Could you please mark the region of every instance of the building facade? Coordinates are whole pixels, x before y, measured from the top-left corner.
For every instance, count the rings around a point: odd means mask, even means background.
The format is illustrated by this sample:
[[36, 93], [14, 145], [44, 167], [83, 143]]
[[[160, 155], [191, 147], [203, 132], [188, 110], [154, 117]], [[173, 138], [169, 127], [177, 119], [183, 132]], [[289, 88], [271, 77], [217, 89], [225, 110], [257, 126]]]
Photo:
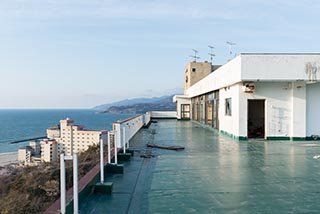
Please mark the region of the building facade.
[[100, 143], [100, 139], [102, 139], [104, 144], [106, 144], [107, 136], [107, 131], [102, 131], [84, 130], [84, 126], [76, 125], [74, 124], [74, 120], [68, 118], [60, 121], [60, 125], [56, 127], [47, 129], [47, 134], [49, 139], [54, 139], [57, 144], [57, 153], [58, 157], [61, 153], [68, 155], [72, 155], [74, 150], [76, 152], [81, 152], [87, 150], [90, 146], [94, 145], [98, 145]]
[[24, 164], [26, 165], [31, 163], [32, 157], [32, 148], [30, 146], [26, 146], [26, 147], [19, 148], [18, 153], [18, 160], [19, 162]]
[[220, 67], [186, 89], [184, 95], [178, 95], [173, 98], [177, 105], [177, 117], [180, 119], [186, 119], [185, 109], [189, 109], [189, 118], [212, 127], [223, 133], [231, 136], [237, 139], [244, 140], [250, 138], [301, 140], [315, 138], [320, 134], [320, 123], [318, 122], [320, 118], [320, 82], [319, 84], [320, 76], [320, 54], [241, 54]]
[[44, 162], [50, 162], [54, 161], [58, 159], [57, 146], [57, 142], [54, 140], [45, 139], [40, 142], [41, 148], [41, 161]]

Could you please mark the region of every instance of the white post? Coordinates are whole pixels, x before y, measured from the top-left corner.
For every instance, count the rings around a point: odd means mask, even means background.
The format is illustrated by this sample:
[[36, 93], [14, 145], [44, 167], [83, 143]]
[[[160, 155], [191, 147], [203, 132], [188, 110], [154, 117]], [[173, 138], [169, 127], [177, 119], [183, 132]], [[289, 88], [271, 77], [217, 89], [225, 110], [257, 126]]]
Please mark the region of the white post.
[[101, 137], [100, 142], [100, 179], [101, 183], [104, 183], [104, 149], [103, 140]]
[[119, 138], [118, 137], [118, 130], [114, 130], [114, 150], [115, 164], [117, 164], [117, 149], [118, 145], [117, 147], [117, 142]]
[[66, 212], [66, 183], [65, 178], [66, 180], [65, 165], [64, 154], [60, 154], [60, 212], [61, 214], [65, 214]]
[[125, 130], [126, 132], [125, 127], [122, 128], [123, 136], [122, 134], [123, 140], [123, 152], [125, 155], [126, 151], [126, 137]]
[[108, 131], [107, 137], [108, 151], [108, 164], [112, 163], [111, 162], [111, 155], [110, 140], [110, 132]]
[[78, 202], [79, 204], [78, 197], [78, 157], [76, 152], [74, 150], [73, 155], [73, 193], [74, 191], [73, 196], [74, 210], [74, 214], [78, 214], [78, 206], [79, 208]]
[[70, 141], [71, 139], [71, 154], [68, 155], [73, 155], [74, 149], [73, 135], [73, 127], [71, 124], [71, 131], [70, 135], [71, 133], [70, 139], [71, 137]]

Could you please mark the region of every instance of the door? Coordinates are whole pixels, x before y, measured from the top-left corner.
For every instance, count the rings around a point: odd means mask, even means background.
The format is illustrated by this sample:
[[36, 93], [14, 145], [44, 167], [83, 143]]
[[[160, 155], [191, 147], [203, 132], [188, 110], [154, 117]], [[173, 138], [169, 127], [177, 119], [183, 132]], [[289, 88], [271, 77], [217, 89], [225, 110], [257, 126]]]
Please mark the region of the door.
[[265, 100], [248, 100], [248, 119], [247, 123], [248, 125], [247, 130], [248, 138], [265, 138]]

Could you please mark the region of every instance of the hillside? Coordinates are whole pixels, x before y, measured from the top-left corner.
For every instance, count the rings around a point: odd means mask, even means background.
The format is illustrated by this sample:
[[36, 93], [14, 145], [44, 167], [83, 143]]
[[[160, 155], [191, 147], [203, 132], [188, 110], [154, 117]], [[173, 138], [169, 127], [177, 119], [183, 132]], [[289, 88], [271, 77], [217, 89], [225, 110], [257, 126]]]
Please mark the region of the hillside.
[[101, 111], [104, 111], [111, 107], [120, 106], [128, 106], [136, 104], [147, 103], [166, 102], [168, 102], [170, 98], [171, 99], [170, 102], [172, 102], [172, 99], [173, 95], [169, 95], [171, 96], [166, 96], [147, 98], [139, 98], [127, 99], [115, 102], [99, 105], [94, 107], [93, 109]]
[[176, 109], [176, 104], [172, 102], [173, 95], [169, 95], [171, 96], [166, 96], [150, 98], [139, 98], [131, 100], [125, 100], [114, 103], [106, 104], [105, 104], [98, 107], [101, 108], [101, 106], [106, 106], [106, 108], [102, 110], [103, 113], [122, 114], [139, 114], [144, 113], [148, 111], [175, 111]]
[[[60, 171], [59, 166], [59, 161], [50, 164], [44, 163], [35, 166], [17, 167], [7, 166], [10, 173], [0, 176], [0, 214], [11, 213], [17, 214], [34, 213], [42, 213], [60, 197], [60, 186], [59, 182], [60, 178], [59, 175]], [[79, 168], [79, 179], [87, 173], [99, 162], [99, 146], [91, 146], [88, 150], [79, 154], [78, 166]], [[72, 162], [66, 162], [66, 185], [68, 189], [72, 186]], [[0, 169], [6, 167], [0, 167]]]

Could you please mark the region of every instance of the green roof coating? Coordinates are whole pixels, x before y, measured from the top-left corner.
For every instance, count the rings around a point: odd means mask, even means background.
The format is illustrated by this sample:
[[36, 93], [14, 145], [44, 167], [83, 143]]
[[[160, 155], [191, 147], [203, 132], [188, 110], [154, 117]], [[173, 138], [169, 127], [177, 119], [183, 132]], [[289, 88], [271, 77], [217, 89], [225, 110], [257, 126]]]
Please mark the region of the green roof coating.
[[[89, 195], [80, 205], [80, 214], [89, 213], [128, 213], [132, 214], [155, 213], [219, 213], [223, 214], [230, 213], [319, 213], [320, 207], [320, 160], [313, 157], [320, 154], [320, 143], [316, 141], [312, 142], [296, 141], [257, 141], [253, 140], [242, 142], [238, 142], [213, 130], [203, 128], [199, 125], [191, 121], [159, 120], [159, 123], [152, 123], [148, 129], [141, 129], [130, 142], [130, 149], [136, 150], [130, 161], [124, 162], [124, 174], [107, 175], [106, 182], [113, 182], [113, 195], [93, 194]], [[184, 146], [186, 150], [176, 151], [166, 150], [146, 147], [147, 142], [164, 145], [177, 145]], [[141, 158], [140, 155], [151, 154], [149, 158]]]

